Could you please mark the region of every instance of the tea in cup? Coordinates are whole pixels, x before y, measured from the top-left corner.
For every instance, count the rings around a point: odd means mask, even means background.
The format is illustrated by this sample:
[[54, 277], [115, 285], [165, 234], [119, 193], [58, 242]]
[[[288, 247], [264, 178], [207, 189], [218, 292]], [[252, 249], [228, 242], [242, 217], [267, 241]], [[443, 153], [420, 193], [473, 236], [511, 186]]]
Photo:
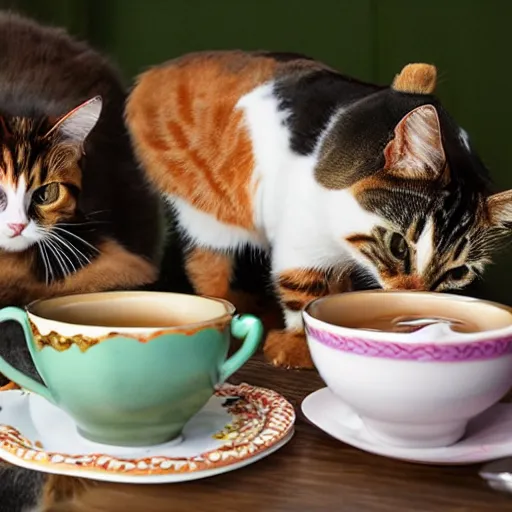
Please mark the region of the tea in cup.
[[[81, 435], [94, 442], [127, 446], [142, 446], [163, 443], [179, 437], [184, 426], [206, 403], [214, 393], [214, 388], [242, 366], [255, 352], [261, 340], [263, 329], [259, 320], [251, 315], [235, 316], [235, 306], [223, 300], [182, 294], [153, 292], [108, 292], [67, 296], [33, 302], [25, 310], [9, 307], [0, 311], [0, 321], [15, 320], [21, 324], [30, 353], [44, 385], [21, 373], [0, 357], [0, 372], [23, 388], [40, 395], [68, 413], [74, 420]], [[241, 348], [226, 361], [231, 335], [244, 340]]]
[[372, 290], [328, 296], [311, 302], [303, 313], [309, 349], [316, 368], [331, 391], [359, 415], [367, 430], [378, 440], [386, 444], [411, 448], [426, 448], [448, 446], [458, 441], [464, 434], [468, 421], [500, 400], [512, 386], [512, 312], [510, 308], [494, 303], [466, 297], [429, 292]]

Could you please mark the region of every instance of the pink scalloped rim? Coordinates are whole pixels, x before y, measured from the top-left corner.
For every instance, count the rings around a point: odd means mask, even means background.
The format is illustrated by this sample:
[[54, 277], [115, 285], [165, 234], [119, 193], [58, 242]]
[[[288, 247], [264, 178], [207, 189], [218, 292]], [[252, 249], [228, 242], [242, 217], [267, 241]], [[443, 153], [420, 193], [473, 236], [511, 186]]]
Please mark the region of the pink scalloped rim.
[[359, 338], [353, 338], [322, 330], [306, 325], [306, 333], [316, 341], [330, 348], [340, 351], [368, 357], [429, 362], [447, 362], [476, 361], [496, 358], [512, 354], [512, 335], [506, 337], [489, 340], [460, 343], [441, 344], [429, 343], [408, 343], [385, 342]]
[[213, 437], [223, 441], [222, 445], [210, 451], [191, 457], [178, 457], [174, 458], [155, 456], [136, 459], [119, 458], [105, 454], [87, 454], [83, 455], [48, 452], [38, 447], [14, 428], [8, 425], [0, 425], [0, 456], [2, 451], [7, 452], [21, 460], [48, 467], [122, 474], [139, 476], [181, 474], [214, 469], [240, 462], [268, 449], [283, 440], [292, 430], [295, 420], [295, 412], [293, 407], [284, 397], [272, 390], [244, 384], [236, 385], [225, 384], [216, 389], [215, 396], [229, 398], [240, 397], [230, 405], [226, 405], [226, 409], [232, 417], [231, 423]]

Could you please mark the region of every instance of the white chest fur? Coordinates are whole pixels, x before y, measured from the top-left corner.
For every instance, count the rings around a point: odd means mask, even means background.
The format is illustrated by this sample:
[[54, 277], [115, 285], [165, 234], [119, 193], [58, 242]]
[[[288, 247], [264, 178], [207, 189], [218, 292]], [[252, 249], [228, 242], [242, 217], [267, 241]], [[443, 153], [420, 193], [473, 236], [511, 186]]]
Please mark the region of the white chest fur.
[[245, 118], [253, 143], [255, 159], [254, 182], [258, 184], [255, 203], [255, 222], [273, 247], [274, 271], [297, 267], [326, 267], [338, 264], [354, 255], [344, 241], [345, 237], [352, 233], [367, 233], [379, 222], [377, 217], [363, 210], [348, 190], [329, 190], [316, 183], [314, 171], [318, 158], [318, 149], [310, 155], [304, 156], [291, 151], [291, 133], [285, 122], [290, 113], [279, 109], [278, 99], [272, 93], [272, 83], [257, 88], [240, 100], [238, 107], [245, 110]]

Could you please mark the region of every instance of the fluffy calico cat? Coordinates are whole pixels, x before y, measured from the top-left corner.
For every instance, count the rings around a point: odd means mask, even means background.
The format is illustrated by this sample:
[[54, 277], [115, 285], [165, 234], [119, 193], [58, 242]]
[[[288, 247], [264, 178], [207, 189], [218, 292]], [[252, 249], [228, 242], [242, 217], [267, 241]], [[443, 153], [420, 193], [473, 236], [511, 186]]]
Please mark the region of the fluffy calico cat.
[[145, 72], [140, 78], [127, 103], [127, 119], [138, 156], [151, 180], [163, 191], [175, 209], [179, 225], [191, 243], [185, 267], [197, 293], [230, 297], [229, 287], [234, 253], [247, 244], [271, 252], [273, 282], [282, 306], [286, 329], [269, 333], [264, 351], [273, 364], [291, 367], [312, 366], [302, 331], [301, 308], [309, 301], [328, 292], [330, 283], [343, 269], [356, 264], [386, 289], [444, 290], [464, 287], [480, 274], [489, 261], [492, 249], [509, 234], [512, 217], [512, 191], [491, 195], [487, 171], [472, 149], [466, 133], [456, 124], [433, 95], [436, 82], [436, 67], [424, 64], [407, 65], [388, 88], [358, 81], [306, 57], [292, 54], [227, 52], [190, 54]]
[[62, 31], [41, 26], [15, 15], [3, 13], [0, 17], [0, 305], [23, 304], [38, 298], [61, 294], [135, 287], [156, 281], [161, 239], [159, 202], [135, 163], [123, 119], [125, 92], [115, 72], [105, 60], [82, 43], [75, 42]]
[[[134, 159], [123, 117], [126, 94], [116, 73], [107, 61], [84, 44], [74, 41], [62, 30], [39, 26], [34, 22], [10, 13], [0, 13], [0, 306], [25, 304], [35, 299], [62, 294], [138, 287], [152, 283], [157, 279], [162, 241], [160, 197], [152, 189]], [[41, 475], [0, 463], [0, 509], [16, 512], [38, 499], [44, 479]], [[0, 326], [0, 354], [25, 371], [33, 374], [32, 366], [28, 367], [24, 340], [17, 325], [4, 324]], [[47, 502], [61, 488], [55, 476], [47, 480]]]

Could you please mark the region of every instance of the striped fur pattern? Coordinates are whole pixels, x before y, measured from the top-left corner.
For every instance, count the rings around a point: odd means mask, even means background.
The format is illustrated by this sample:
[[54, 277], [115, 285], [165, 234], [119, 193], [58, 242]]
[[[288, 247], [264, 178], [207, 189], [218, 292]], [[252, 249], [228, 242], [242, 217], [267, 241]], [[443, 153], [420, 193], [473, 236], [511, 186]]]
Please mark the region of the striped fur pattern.
[[435, 97], [436, 67], [426, 64], [406, 65], [389, 88], [358, 81], [309, 58], [295, 54], [231, 51], [190, 54], [151, 69], [140, 76], [127, 104], [126, 117], [136, 153], [150, 180], [158, 187], [175, 209], [178, 225], [189, 243], [187, 272], [197, 292], [229, 297], [234, 255], [247, 245], [271, 255], [273, 285], [281, 304], [286, 330], [271, 332], [264, 347], [267, 356], [276, 366], [311, 367], [302, 332], [301, 309], [315, 297], [350, 288], [349, 271], [365, 276], [368, 283], [388, 289], [446, 290], [464, 287], [481, 274], [497, 246], [507, 239], [512, 218], [512, 192], [491, 194], [489, 174], [471, 147], [467, 134], [453, 120]]

